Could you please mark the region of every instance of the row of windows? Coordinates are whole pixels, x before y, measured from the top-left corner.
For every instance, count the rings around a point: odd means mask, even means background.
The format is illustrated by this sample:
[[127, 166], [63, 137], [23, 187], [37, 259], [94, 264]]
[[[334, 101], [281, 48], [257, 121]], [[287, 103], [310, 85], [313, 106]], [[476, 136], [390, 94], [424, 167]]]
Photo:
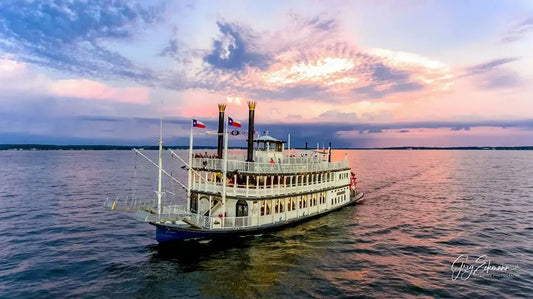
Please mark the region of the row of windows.
[[339, 195], [331, 199], [331, 205], [336, 205], [341, 203], [346, 202], [347, 198], [347, 195], [345, 194], [341, 195]]
[[349, 172], [343, 172], [339, 174], [339, 179], [345, 179], [349, 177]]
[[275, 208], [273, 210], [274, 214], [279, 213], [285, 212], [285, 207], [287, 207], [287, 211], [297, 210], [297, 203], [299, 209], [317, 206], [317, 204], [322, 204], [326, 203], [326, 195], [323, 191], [323, 193], [307, 195], [282, 199], [279, 199], [267, 201], [263, 201], [261, 204], [261, 208], [260, 215], [262, 216], [266, 215], [270, 215], [272, 211], [271, 207], [273, 206]]
[[[337, 173], [321, 173], [302, 175], [294, 175], [290, 176], [278, 175], [254, 175], [234, 174], [228, 173], [227, 182], [230, 186], [235, 184], [240, 187], [244, 187], [248, 184], [249, 187], [258, 187], [260, 188], [281, 185], [288, 187], [293, 186], [299, 186], [307, 184], [315, 184], [334, 181], [335, 175]], [[222, 183], [222, 175], [219, 173], [211, 172], [201, 176], [200, 178], [197, 173], [193, 177], [193, 182], [195, 183], [208, 181], [209, 182]], [[348, 176], [348, 172], [343, 172], [338, 174], [338, 179], [347, 178]]]

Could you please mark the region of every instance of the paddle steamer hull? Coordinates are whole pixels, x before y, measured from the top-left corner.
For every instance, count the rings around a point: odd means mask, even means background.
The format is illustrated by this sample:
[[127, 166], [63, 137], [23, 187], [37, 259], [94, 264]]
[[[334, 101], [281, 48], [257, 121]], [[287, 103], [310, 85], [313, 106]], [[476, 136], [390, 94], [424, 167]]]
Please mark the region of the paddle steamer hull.
[[234, 237], [256, 235], [285, 228], [303, 222], [318, 218], [324, 216], [329, 213], [336, 211], [348, 206], [360, 203], [364, 200], [364, 193], [360, 192], [350, 197], [350, 201], [330, 209], [318, 213], [268, 224], [243, 228], [223, 229], [201, 229], [190, 227], [183, 227], [172, 225], [166, 225], [158, 223], [150, 223], [156, 226], [156, 240], [161, 243], [184, 240], [193, 240], [221, 238], [229, 238]]

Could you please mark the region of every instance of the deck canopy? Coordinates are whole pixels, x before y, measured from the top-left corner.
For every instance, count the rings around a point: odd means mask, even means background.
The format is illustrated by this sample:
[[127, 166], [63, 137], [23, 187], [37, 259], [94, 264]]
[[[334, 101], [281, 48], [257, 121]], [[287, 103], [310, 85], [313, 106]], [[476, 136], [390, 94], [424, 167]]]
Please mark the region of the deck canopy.
[[253, 147], [257, 150], [264, 151], [269, 151], [282, 152], [284, 148], [284, 143], [287, 143], [284, 141], [282, 141], [275, 138], [266, 134], [258, 137], [253, 140], [255, 147]]

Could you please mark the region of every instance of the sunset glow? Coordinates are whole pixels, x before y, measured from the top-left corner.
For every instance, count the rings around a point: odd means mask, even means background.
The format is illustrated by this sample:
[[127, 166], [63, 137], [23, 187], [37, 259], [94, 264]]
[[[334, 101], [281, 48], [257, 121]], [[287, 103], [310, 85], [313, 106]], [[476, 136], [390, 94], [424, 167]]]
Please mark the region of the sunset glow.
[[[164, 117], [175, 127], [169, 133], [172, 142], [186, 143], [186, 128], [191, 117], [202, 119], [211, 127], [215, 122], [218, 103], [226, 103], [231, 114], [246, 122], [247, 114], [246, 102], [251, 99], [258, 101], [257, 126], [283, 137], [292, 131], [301, 132], [311, 130], [317, 133], [310, 137], [320, 142], [332, 141], [339, 146], [355, 146], [433, 144], [436, 137], [443, 146], [464, 145], [469, 142], [446, 136], [472, 136], [476, 144], [529, 145], [533, 143], [533, 104], [531, 100], [533, 71], [533, 36], [530, 32], [533, 8], [530, 2], [495, 2], [489, 10], [482, 1], [464, 8], [461, 3], [443, 1], [430, 4], [420, 1], [372, 4], [363, 1], [306, 3], [306, 10], [298, 0], [280, 4], [255, 2], [243, 8], [237, 3], [200, 2], [193, 5], [165, 1], [134, 4], [119, 0], [116, 5], [127, 10], [113, 9], [93, 3], [76, 2], [51, 5], [45, 11], [36, 3], [0, 4], [0, 100], [2, 104], [0, 123], [0, 138], [3, 143], [32, 142], [33, 137], [43, 140], [79, 140], [76, 134], [57, 130], [57, 122], [65, 123], [81, 132], [95, 132], [82, 137], [89, 142], [135, 143], [151, 141], [158, 134], [156, 126], [162, 101]], [[135, 119], [154, 123], [154, 131], [137, 130]], [[366, 134], [362, 143], [360, 134], [345, 133], [363, 131], [367, 126], [380, 133]], [[306, 138], [295, 139], [294, 144], [301, 147]], [[456, 131], [457, 127], [469, 127], [469, 131]]]

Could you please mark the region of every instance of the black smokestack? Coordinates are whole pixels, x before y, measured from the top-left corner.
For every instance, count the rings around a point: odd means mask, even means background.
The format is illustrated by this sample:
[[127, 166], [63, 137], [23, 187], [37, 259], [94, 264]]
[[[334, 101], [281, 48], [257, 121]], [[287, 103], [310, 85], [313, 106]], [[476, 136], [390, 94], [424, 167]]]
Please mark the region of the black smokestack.
[[308, 147], [308, 142], [306, 142], [305, 144], [305, 148], [307, 151]]
[[224, 121], [224, 117], [226, 105], [224, 104], [218, 104], [219, 111], [218, 132], [218, 140], [217, 155], [219, 159], [221, 159], [223, 154], [223, 139]]
[[253, 162], [253, 147], [254, 127], [254, 114], [256, 105], [256, 101], [250, 100], [252, 101], [248, 101], [249, 113], [248, 133], [248, 137], [247, 158], [246, 162]]

